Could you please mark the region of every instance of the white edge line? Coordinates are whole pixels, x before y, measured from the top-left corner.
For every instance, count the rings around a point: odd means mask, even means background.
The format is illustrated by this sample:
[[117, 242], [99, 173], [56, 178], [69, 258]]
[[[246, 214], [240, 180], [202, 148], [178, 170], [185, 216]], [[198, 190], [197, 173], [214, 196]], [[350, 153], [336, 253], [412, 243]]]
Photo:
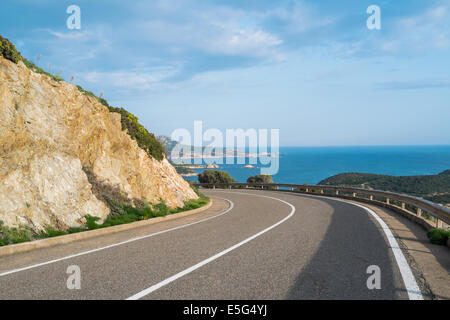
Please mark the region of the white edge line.
[[0, 277], [23, 271], [39, 267], [50, 264], [69, 259], [81, 256], [100, 251], [122, 245], [144, 239], [165, 233], [173, 231], [180, 229], [200, 223], [219, 217], [227, 213], [233, 209], [234, 203], [230, 200], [223, 198], [215, 197], [226, 201], [231, 205], [226, 210], [216, 215], [194, 222], [187, 224], [164, 230], [143, 236], [137, 237], [110, 245], [86, 251], [56, 259], [32, 265], [25, 267], [15, 269], [1, 273], [0, 272]]
[[301, 196], [305, 196], [322, 199], [327, 199], [346, 203], [352, 205], [360, 207], [364, 209], [370, 214], [374, 217], [381, 227], [389, 243], [391, 249], [394, 255], [395, 259], [403, 280], [406, 290], [408, 294], [409, 300], [423, 300], [423, 296], [412, 271], [399, 245], [390, 229], [386, 223], [371, 209], [362, 205], [354, 203], [341, 199], [332, 198], [312, 195], [287, 192], [287, 193]]
[[[281, 224], [293, 216], [296, 210], [294, 206], [288, 202], [277, 198], [261, 195], [252, 194], [253, 196], [262, 197], [268, 198], [280, 201], [290, 206], [291, 210], [290, 214], [278, 222], [246, 239], [236, 244], [231, 247], [220, 252], [176, 274], [136, 294], [126, 299], [127, 300], [137, 300], [147, 295], [172, 282], [186, 275], [219, 258], [236, 249], [265, 233]], [[225, 192], [228, 193], [232, 193], [243, 194], [237, 192]]]

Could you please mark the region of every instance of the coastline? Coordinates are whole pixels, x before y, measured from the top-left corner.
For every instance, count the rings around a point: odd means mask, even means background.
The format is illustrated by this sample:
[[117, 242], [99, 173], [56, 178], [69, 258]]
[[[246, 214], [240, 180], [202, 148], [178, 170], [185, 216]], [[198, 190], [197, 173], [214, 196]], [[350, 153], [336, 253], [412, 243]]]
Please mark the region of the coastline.
[[[450, 146], [367, 146], [355, 147], [280, 147], [279, 168], [278, 173], [273, 176], [274, 181], [279, 183], [316, 184], [323, 180], [335, 175], [348, 172], [382, 174], [396, 176], [413, 176], [438, 174], [450, 168]], [[260, 173], [260, 169], [265, 166], [259, 162], [253, 166], [258, 166], [258, 169], [254, 170], [242, 168], [251, 161], [244, 159], [235, 159], [233, 164], [227, 164], [224, 158], [219, 170], [228, 172], [233, 178], [240, 182], [246, 182], [247, 178]], [[198, 174], [206, 169], [194, 168]], [[237, 160], [246, 160], [245, 163], [237, 164]], [[190, 180], [195, 180], [195, 177], [185, 177]]]

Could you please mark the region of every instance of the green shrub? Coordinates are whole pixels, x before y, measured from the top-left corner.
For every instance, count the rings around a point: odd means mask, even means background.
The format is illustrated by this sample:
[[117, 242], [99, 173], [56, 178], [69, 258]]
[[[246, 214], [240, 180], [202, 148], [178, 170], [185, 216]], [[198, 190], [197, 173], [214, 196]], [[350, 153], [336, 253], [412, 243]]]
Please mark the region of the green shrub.
[[430, 240], [432, 244], [446, 245], [447, 241], [450, 236], [450, 230], [438, 229], [433, 229], [429, 231], [427, 235]]
[[169, 209], [165, 203], [165, 201], [163, 200], [161, 200], [160, 203], [153, 205], [153, 208], [162, 215], [166, 215], [169, 211]]
[[185, 202], [183, 210], [191, 210], [199, 208], [209, 203], [210, 199], [204, 196], [203, 196], [198, 199], [196, 199], [190, 200]]
[[205, 170], [205, 171], [199, 174], [198, 177], [198, 181], [201, 183], [222, 184], [234, 183], [237, 181], [231, 177], [227, 172], [221, 171], [209, 170]]
[[57, 230], [50, 227], [49, 226], [46, 230], [45, 237], [54, 237], [68, 234], [68, 232], [60, 230]]
[[[274, 183], [272, 176], [263, 174], [260, 175], [252, 176], [247, 179], [247, 183], [266, 184]], [[268, 187], [264, 187], [265, 189], [270, 190], [276, 190], [276, 186], [272, 186]]]
[[0, 35], [0, 53], [4, 58], [9, 60], [15, 63], [18, 63], [21, 59], [22, 61], [22, 57], [20, 53], [16, 48], [15, 45], [8, 40]]
[[261, 174], [263, 175], [258, 175], [250, 177], [247, 179], [247, 183], [260, 183], [262, 184], [273, 183], [273, 179], [272, 176], [268, 175], [267, 175]]
[[84, 218], [86, 219], [86, 225], [87, 229], [92, 230], [98, 229], [102, 227], [101, 225], [96, 222], [100, 220], [100, 218], [99, 217], [95, 217], [90, 215], [88, 215]]
[[86, 230], [87, 229], [83, 228], [82, 228], [73, 227], [69, 228], [68, 232], [69, 234], [82, 232]]

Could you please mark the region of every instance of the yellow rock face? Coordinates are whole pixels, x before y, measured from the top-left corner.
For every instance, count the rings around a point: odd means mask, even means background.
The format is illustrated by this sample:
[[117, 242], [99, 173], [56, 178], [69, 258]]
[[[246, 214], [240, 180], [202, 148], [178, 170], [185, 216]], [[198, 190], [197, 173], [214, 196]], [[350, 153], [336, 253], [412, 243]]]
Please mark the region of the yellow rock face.
[[43, 75], [32, 72], [21, 62], [15, 64], [0, 57], [0, 219], [8, 226], [28, 225], [39, 231], [47, 226], [63, 228], [81, 225], [87, 214], [105, 219], [109, 213], [107, 206], [95, 197], [82, 167], [90, 167], [99, 180], [118, 187], [131, 198], [141, 199], [153, 203], [163, 200], [171, 207], [182, 207], [184, 201], [198, 198], [185, 179], [179, 176], [167, 160], [158, 161], [148, 156], [126, 132], [122, 131], [119, 114], [110, 112], [93, 98], [85, 96], [74, 86], [65, 82], [56, 82]]

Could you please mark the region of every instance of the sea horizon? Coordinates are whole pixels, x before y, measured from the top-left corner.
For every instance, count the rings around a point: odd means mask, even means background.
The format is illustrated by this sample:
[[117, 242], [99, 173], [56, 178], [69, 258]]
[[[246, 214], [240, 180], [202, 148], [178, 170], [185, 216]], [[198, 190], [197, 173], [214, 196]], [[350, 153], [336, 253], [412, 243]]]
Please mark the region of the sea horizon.
[[[274, 181], [278, 183], [287, 183], [300, 184], [304, 183], [315, 184], [333, 175], [350, 172], [378, 174], [397, 176], [410, 176], [438, 174], [450, 168], [450, 145], [389, 145], [385, 146], [284, 146], [279, 149], [279, 169], [277, 174], [273, 175]], [[249, 163], [249, 158], [245, 158], [245, 164], [236, 164], [237, 157], [234, 164], [226, 164], [224, 159], [223, 164], [219, 164], [220, 168], [215, 170], [226, 171], [239, 182], [245, 182], [248, 177], [260, 174], [261, 165], [257, 164], [257, 169], [248, 169], [243, 167]], [[197, 176], [185, 177], [186, 180], [197, 181]], [[200, 174], [206, 169], [202, 168], [193, 170]]]

